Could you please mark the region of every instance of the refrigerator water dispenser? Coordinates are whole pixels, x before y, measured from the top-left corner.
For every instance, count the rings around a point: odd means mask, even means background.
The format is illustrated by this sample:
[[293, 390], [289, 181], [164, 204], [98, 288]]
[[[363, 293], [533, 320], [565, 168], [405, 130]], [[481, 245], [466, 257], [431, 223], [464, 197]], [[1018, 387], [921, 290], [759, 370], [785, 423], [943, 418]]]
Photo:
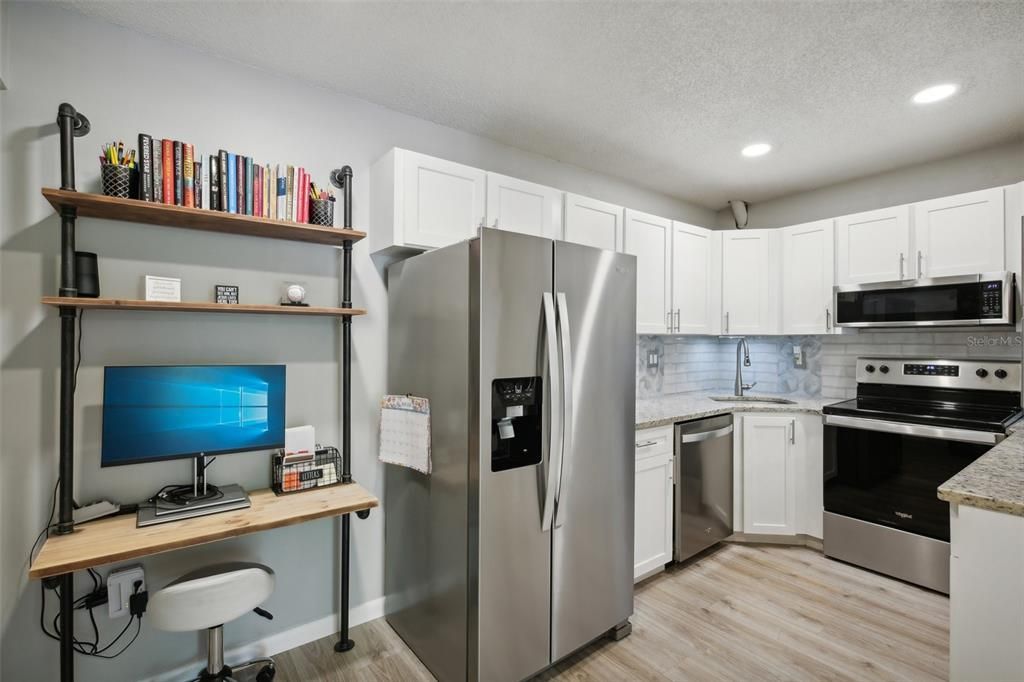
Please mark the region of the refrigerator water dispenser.
[[498, 472], [538, 464], [542, 461], [542, 381], [540, 376], [529, 377], [507, 378], [496, 379], [492, 382], [491, 411], [491, 471]]

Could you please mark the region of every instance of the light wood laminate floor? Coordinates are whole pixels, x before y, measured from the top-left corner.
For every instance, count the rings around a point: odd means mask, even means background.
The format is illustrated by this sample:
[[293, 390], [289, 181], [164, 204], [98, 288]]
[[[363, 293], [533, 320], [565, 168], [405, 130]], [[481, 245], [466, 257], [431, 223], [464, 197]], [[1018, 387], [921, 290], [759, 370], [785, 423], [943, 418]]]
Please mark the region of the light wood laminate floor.
[[[642, 680], [946, 680], [948, 675], [948, 598], [825, 558], [813, 549], [782, 546], [729, 544], [682, 567], [675, 567], [638, 585], [632, 635], [619, 642], [599, 641], [539, 676], [539, 680], [607, 681]], [[345, 656], [333, 653], [334, 638], [326, 638], [276, 656], [279, 680], [287, 682], [383, 681], [400, 682], [434, 679], [382, 618], [352, 629], [357, 648]]]

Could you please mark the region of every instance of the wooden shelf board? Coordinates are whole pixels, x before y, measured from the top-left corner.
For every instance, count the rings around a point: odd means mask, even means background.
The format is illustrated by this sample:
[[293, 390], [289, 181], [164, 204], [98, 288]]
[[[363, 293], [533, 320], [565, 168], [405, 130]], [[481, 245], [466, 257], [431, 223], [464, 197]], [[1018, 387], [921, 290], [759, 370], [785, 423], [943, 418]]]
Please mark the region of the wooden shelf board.
[[29, 571], [30, 578], [39, 579], [116, 562], [129, 560], [323, 518], [342, 515], [379, 506], [379, 499], [356, 483], [352, 483], [277, 497], [269, 488], [250, 492], [250, 508], [141, 528], [136, 528], [135, 514], [110, 517], [76, 526], [73, 534], [55, 535], [47, 538]]
[[225, 304], [209, 302], [170, 302], [127, 299], [72, 297], [51, 297], [42, 298], [42, 304], [58, 307], [69, 306], [81, 308], [138, 311], [159, 311], [248, 314], [316, 316], [328, 316], [337, 317], [366, 315], [366, 309], [307, 306], [263, 305], [247, 304]]
[[365, 237], [365, 232], [317, 226], [210, 210], [169, 205], [132, 199], [117, 198], [91, 193], [43, 188], [42, 193], [59, 215], [63, 206], [75, 207], [78, 216], [92, 217], [222, 233], [262, 237], [336, 246], [342, 246], [345, 241], [358, 241]]

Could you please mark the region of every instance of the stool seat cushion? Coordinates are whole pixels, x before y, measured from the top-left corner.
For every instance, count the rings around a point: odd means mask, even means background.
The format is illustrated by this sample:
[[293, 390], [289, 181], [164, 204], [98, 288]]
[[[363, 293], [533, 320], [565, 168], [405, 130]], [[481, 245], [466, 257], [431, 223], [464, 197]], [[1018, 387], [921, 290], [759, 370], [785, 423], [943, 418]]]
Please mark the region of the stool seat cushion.
[[273, 591], [275, 582], [274, 571], [263, 565], [252, 563], [226, 563], [206, 567], [184, 575], [153, 595], [148, 602], [147, 619], [153, 627], [167, 631], [196, 631], [225, 624], [251, 611], [265, 601]]

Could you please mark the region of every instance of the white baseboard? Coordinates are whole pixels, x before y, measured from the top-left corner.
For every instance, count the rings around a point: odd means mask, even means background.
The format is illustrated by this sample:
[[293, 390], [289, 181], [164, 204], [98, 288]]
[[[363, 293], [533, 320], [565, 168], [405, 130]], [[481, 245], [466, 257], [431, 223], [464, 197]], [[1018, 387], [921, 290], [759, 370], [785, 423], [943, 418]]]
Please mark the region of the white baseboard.
[[[338, 632], [339, 618], [337, 614], [331, 614], [320, 619], [272, 634], [262, 639], [225, 651], [225, 662], [230, 665], [234, 662], [241, 662], [258, 658], [272, 656]], [[350, 628], [384, 616], [384, 598], [381, 597], [350, 608]], [[206, 665], [205, 656], [171, 670], [142, 680], [139, 682], [176, 682], [194, 675]]]

